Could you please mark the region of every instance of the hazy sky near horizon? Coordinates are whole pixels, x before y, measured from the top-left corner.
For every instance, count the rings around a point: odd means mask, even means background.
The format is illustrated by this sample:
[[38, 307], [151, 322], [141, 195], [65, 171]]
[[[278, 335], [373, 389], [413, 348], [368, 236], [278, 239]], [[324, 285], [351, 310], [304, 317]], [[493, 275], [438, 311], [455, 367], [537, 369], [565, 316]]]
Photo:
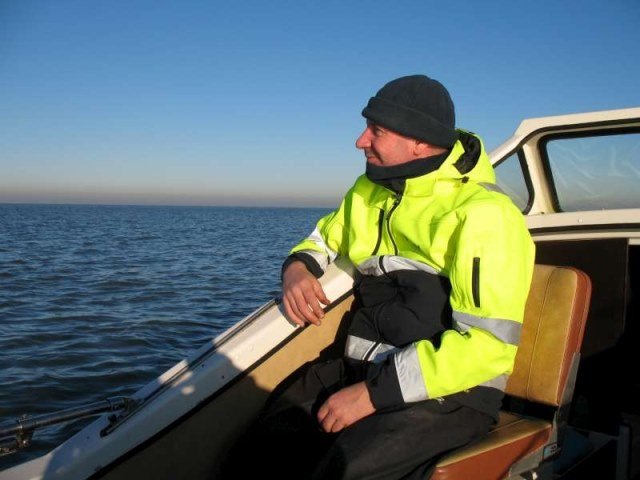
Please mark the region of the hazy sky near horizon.
[[360, 113], [367, 100], [387, 81], [406, 74], [424, 73], [445, 83], [456, 104], [458, 126], [482, 134], [490, 151], [511, 135], [523, 118], [578, 112], [640, 106], [640, 0], [440, 1], [257, 1], [174, 1], [0, 0], [0, 202], [235, 205], [333, 206], [364, 168], [364, 157], [353, 145], [365, 123]]

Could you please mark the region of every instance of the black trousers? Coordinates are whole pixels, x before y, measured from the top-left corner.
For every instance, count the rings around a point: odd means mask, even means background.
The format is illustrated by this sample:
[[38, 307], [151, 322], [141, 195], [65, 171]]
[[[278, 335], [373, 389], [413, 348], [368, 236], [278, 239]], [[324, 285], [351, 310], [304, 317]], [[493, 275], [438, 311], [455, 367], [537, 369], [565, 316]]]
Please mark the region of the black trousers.
[[316, 420], [316, 412], [328, 396], [355, 381], [342, 360], [333, 360], [304, 367], [287, 382], [274, 391], [262, 415], [232, 450], [223, 467], [223, 478], [335, 479], [428, 479], [438, 459], [442, 455], [487, 433], [493, 422], [493, 418], [483, 413], [450, 400], [430, 400], [409, 404], [400, 408], [378, 411], [338, 433], [324, 433]]

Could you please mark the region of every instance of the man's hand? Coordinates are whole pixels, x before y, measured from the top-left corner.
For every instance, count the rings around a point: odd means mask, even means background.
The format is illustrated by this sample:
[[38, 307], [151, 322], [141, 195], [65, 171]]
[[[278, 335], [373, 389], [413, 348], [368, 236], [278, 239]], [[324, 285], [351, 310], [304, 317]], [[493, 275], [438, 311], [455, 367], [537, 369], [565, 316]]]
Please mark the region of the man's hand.
[[311, 323], [315, 325], [320, 325], [320, 320], [324, 317], [324, 313], [320, 303], [328, 305], [330, 302], [326, 296], [319, 281], [309, 272], [304, 264], [299, 261], [295, 261], [288, 266], [283, 274], [283, 302], [286, 314], [288, 318], [298, 325], [303, 326], [307, 323]]
[[318, 412], [317, 418], [322, 427], [325, 432], [338, 432], [365, 417], [374, 413], [375, 409], [371, 401], [368, 390], [364, 382], [360, 382], [344, 388], [329, 397], [320, 408]]

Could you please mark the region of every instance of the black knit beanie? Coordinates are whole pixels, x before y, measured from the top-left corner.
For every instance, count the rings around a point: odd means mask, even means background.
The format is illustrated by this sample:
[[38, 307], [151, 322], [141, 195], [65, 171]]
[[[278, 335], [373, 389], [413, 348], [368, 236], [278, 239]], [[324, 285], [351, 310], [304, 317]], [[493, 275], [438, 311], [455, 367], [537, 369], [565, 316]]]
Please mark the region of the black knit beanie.
[[440, 82], [423, 75], [413, 75], [398, 78], [389, 82], [378, 91], [375, 97], [371, 97], [367, 106], [363, 109], [362, 114], [367, 119], [402, 135], [424, 141], [439, 146], [451, 148], [457, 139], [457, 133], [455, 129], [455, 117], [454, 106], [448, 91]]

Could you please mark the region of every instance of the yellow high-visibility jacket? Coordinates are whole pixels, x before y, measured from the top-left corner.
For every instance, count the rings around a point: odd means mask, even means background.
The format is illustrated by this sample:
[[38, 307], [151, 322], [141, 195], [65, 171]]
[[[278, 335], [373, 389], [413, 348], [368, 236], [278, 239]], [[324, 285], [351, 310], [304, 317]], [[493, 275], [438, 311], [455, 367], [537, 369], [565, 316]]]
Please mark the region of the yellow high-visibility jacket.
[[452, 327], [443, 333], [437, 346], [428, 339], [419, 339], [407, 345], [374, 345], [371, 339], [348, 337], [346, 356], [353, 357], [360, 352], [377, 348], [390, 352], [383, 359], [387, 364], [368, 385], [377, 409], [388, 405], [387, 396], [376, 394], [375, 389], [397, 385], [405, 403], [446, 396], [481, 386], [503, 391], [514, 363], [534, 262], [534, 246], [522, 215], [509, 198], [495, 184], [495, 174], [478, 137], [460, 130], [460, 138], [440, 168], [423, 176], [407, 179], [402, 194], [396, 193], [371, 181], [364, 175], [358, 178], [337, 210], [320, 219], [312, 234], [292, 249], [291, 254], [314, 264], [310, 270], [322, 271], [338, 256], [348, 256], [362, 275], [384, 275], [391, 271], [414, 270], [446, 277], [452, 285], [449, 300], [452, 311]]

